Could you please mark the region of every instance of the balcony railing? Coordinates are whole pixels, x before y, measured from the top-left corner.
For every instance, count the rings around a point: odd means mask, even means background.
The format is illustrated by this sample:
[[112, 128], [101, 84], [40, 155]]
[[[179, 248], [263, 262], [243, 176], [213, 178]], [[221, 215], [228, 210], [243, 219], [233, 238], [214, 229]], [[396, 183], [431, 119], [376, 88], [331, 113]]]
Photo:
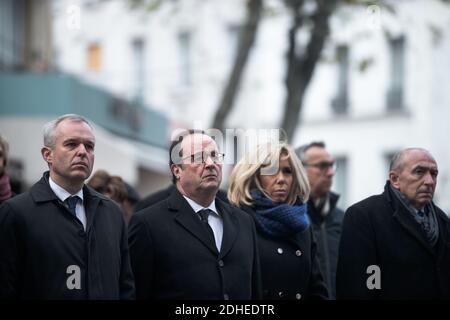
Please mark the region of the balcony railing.
[[0, 116], [11, 115], [29, 117], [54, 117], [68, 113], [75, 113], [84, 116], [93, 122], [118, 135], [143, 142], [154, 146], [166, 148], [167, 140], [168, 121], [162, 114], [117, 97], [106, 91], [83, 83], [74, 77], [63, 74], [34, 74], [0, 73]]

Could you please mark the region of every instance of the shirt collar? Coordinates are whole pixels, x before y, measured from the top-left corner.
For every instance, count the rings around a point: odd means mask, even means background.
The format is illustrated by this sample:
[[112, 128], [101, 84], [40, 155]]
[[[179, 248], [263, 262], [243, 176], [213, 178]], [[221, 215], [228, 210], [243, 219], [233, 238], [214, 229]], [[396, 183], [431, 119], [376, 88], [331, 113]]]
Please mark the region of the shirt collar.
[[61, 201], [65, 201], [68, 197], [75, 195], [81, 198], [81, 199], [83, 203], [83, 191], [81, 188], [77, 193], [73, 194], [72, 194], [68, 192], [63, 188], [58, 185], [49, 177], [49, 183], [50, 187], [55, 194]]
[[204, 207], [200, 205], [193, 200], [183, 195], [183, 196], [192, 208], [196, 214], [199, 210], [205, 209], [209, 209], [213, 211], [216, 214], [220, 216], [216, 208], [215, 201], [214, 199], [208, 207]]

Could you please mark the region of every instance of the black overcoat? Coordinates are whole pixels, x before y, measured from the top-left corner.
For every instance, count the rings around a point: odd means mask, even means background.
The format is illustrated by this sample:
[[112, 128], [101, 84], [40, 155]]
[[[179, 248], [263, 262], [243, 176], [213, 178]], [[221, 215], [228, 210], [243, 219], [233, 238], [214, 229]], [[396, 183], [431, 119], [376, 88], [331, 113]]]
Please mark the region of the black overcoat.
[[[384, 191], [381, 195], [372, 196], [350, 207], [344, 216], [343, 231], [340, 243], [337, 276], [337, 299], [421, 299], [450, 298], [450, 221], [443, 211], [433, 204], [436, 213], [439, 226], [439, 241], [433, 249], [427, 241], [420, 226], [406, 209], [393, 195], [388, 181]], [[379, 281], [375, 278], [379, 267]], [[380, 289], [376, 287], [377, 281]]]
[[259, 260], [257, 250], [256, 233], [253, 221], [245, 212], [235, 208], [216, 198], [216, 206], [223, 219], [223, 235], [222, 246], [219, 252], [200, 220], [186, 200], [176, 189], [168, 198], [133, 215], [129, 225], [129, 240], [131, 263], [135, 278], [137, 299], [197, 299], [201, 300], [210, 299], [218, 300], [225, 299], [257, 299], [261, 297]]
[[[47, 171], [41, 180], [31, 187], [30, 191], [19, 195], [2, 204], [0, 208], [0, 296], [4, 298], [41, 299], [129, 299], [134, 298], [134, 283], [130, 265], [127, 238], [127, 232], [121, 212], [116, 203], [86, 186], [82, 187], [87, 221], [86, 232], [79, 220], [68, 210], [50, 188]], [[74, 288], [75, 281], [76, 273], [80, 275], [80, 288]]]

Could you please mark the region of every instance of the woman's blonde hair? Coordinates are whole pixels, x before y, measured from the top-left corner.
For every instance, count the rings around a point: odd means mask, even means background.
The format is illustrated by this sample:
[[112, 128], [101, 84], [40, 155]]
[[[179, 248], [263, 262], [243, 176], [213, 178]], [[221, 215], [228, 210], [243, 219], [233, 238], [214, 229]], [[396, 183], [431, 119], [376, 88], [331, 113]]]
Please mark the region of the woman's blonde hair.
[[308, 200], [310, 192], [309, 182], [304, 168], [294, 151], [286, 142], [271, 142], [258, 145], [257, 147], [248, 153], [237, 163], [230, 176], [230, 185], [228, 191], [229, 202], [236, 206], [251, 205], [253, 200], [250, 191], [256, 188], [268, 197], [268, 195], [262, 187], [259, 180], [260, 173], [273, 175], [278, 173], [280, 159], [288, 159], [292, 169], [293, 180], [286, 203], [290, 204], [294, 204], [298, 198], [304, 203]]

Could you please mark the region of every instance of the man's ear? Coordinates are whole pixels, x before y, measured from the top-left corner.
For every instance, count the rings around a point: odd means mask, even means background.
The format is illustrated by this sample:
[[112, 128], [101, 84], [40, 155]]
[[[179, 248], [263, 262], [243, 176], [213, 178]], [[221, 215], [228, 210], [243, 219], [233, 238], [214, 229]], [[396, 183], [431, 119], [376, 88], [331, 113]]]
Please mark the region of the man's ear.
[[399, 189], [399, 177], [398, 173], [394, 171], [390, 171], [389, 174], [389, 178], [391, 185], [397, 189]]
[[43, 146], [41, 150], [41, 154], [44, 160], [45, 161], [49, 164], [53, 163], [52, 162], [52, 151], [49, 147]]
[[177, 181], [178, 179], [179, 181], [181, 172], [181, 167], [177, 165], [173, 164], [172, 164], [170, 168], [171, 168], [172, 173], [175, 177]]

